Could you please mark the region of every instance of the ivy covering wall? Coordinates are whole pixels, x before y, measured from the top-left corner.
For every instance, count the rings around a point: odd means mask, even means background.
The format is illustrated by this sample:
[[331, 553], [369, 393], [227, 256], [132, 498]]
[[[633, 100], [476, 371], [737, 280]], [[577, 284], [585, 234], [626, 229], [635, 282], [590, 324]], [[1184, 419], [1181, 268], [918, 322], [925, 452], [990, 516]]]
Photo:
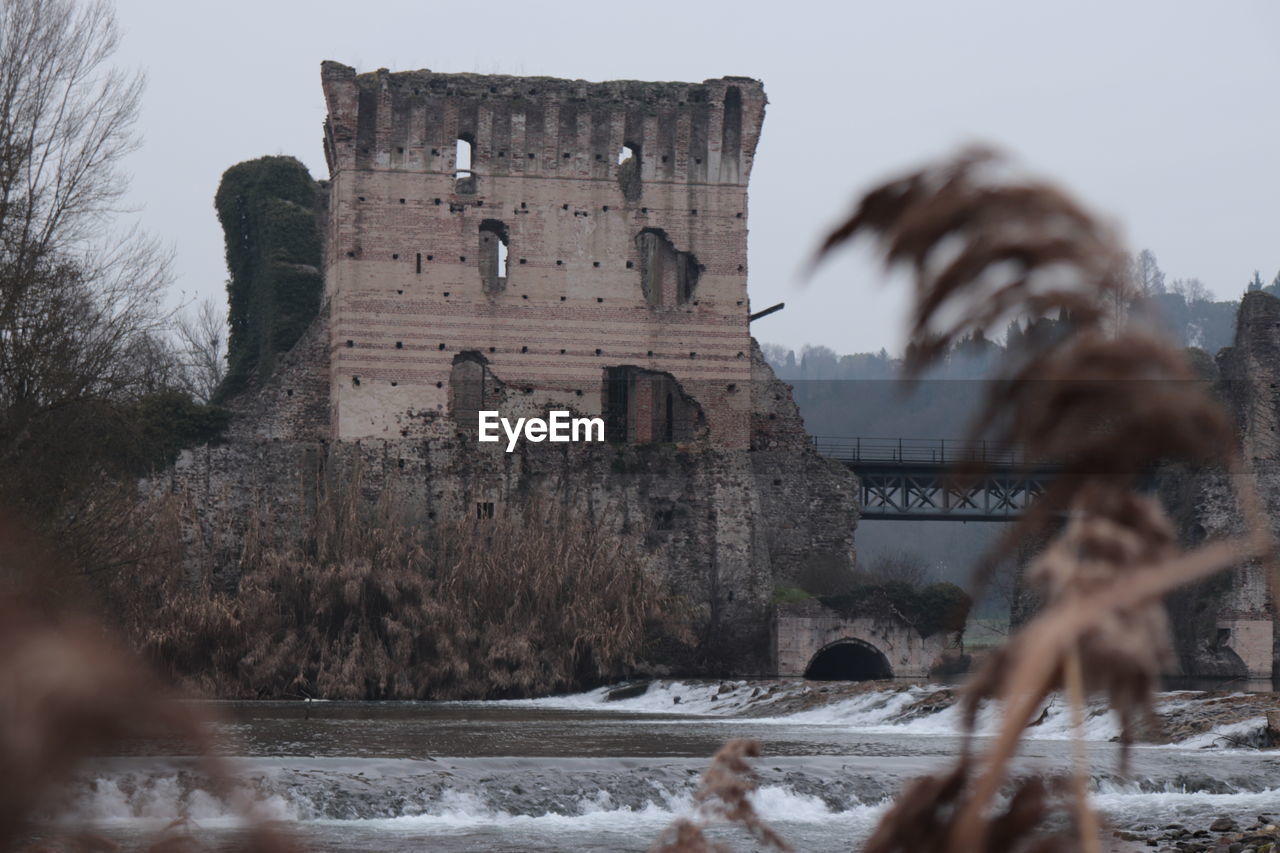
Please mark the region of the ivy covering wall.
[[324, 237], [319, 215], [324, 199], [323, 188], [295, 157], [267, 156], [234, 165], [223, 174], [214, 202], [224, 232], [229, 276], [227, 284], [229, 305], [228, 374], [218, 396], [222, 399], [262, 383], [271, 375], [277, 356], [294, 345], [318, 311], [323, 291], [322, 257]]

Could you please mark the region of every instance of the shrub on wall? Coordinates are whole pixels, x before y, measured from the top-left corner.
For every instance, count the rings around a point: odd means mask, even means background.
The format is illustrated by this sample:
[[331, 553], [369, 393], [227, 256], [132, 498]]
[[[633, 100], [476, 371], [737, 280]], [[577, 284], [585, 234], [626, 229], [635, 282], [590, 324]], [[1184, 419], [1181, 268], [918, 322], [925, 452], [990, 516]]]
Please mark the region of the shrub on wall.
[[271, 374], [276, 355], [287, 351], [294, 345], [318, 311], [323, 289], [322, 260], [324, 235], [317, 216], [322, 203], [322, 190], [301, 162], [292, 157], [268, 156], [238, 164], [225, 171], [215, 197], [215, 206], [224, 231], [229, 278], [227, 284], [229, 308], [228, 373], [219, 396], [225, 397], [265, 380]]

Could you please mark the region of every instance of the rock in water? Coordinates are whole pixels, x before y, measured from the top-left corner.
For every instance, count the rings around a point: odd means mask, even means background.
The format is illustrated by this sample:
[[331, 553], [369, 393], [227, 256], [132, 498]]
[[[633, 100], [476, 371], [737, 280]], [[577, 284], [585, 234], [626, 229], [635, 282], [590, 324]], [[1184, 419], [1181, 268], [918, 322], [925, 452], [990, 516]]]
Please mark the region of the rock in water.
[[637, 697], [643, 695], [648, 689], [651, 682], [646, 681], [644, 682], [624, 685], [613, 689], [608, 692], [605, 697], [605, 701], [615, 701]]

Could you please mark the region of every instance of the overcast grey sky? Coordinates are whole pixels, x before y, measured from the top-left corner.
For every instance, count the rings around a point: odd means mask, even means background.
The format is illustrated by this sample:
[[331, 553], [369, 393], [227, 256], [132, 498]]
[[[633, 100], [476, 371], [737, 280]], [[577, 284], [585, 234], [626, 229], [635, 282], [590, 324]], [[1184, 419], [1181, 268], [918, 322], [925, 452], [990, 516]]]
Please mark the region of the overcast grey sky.
[[583, 2], [567, 0], [245, 2], [191, 3], [117, 0], [124, 41], [120, 62], [143, 67], [150, 76], [141, 125], [145, 145], [129, 162], [141, 222], [175, 248], [178, 293], [222, 298], [225, 276], [222, 238], [211, 203], [221, 172], [236, 162], [266, 154], [293, 154], [325, 178], [319, 62], [331, 58], [358, 68], [547, 75], [572, 78], [700, 81], [729, 74], [762, 79], [770, 101], [750, 186], [750, 291], [754, 310], [785, 300], [787, 309], [754, 324], [758, 339], [798, 347], [808, 341], [846, 352], [902, 347], [902, 287], [888, 288], [865, 256], [845, 253], [802, 287], [798, 276], [821, 233], [848, 211], [856, 194], [887, 175], [973, 140], [997, 144], [1029, 168], [1064, 182], [1095, 209], [1120, 222], [1130, 247], [1152, 249], [1169, 277], [1200, 277], [1220, 298], [1237, 297], [1256, 267], [1268, 282], [1280, 268], [1280, 5], [1276, 0], [1071, 0], [772, 2]]

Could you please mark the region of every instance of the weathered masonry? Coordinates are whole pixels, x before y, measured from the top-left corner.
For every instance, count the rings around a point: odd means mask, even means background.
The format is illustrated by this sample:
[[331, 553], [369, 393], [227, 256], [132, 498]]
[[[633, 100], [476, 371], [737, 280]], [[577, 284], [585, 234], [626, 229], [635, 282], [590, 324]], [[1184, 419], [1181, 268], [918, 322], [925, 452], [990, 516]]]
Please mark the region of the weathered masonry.
[[[369, 501], [393, 490], [423, 527], [438, 519], [520, 514], [535, 501], [555, 501], [638, 543], [651, 566], [689, 602], [696, 647], [687, 660], [658, 661], [685, 671], [761, 673], [774, 670], [770, 640], [773, 590], [816, 565], [829, 572], [851, 569], [857, 512], [855, 478], [813, 450], [788, 387], [776, 379], [750, 334], [747, 289], [747, 182], [766, 102], [760, 82], [736, 77], [693, 83], [588, 82], [416, 71], [362, 73], [326, 61], [321, 75], [328, 111], [324, 138], [331, 179], [326, 207], [324, 291], [318, 313], [304, 335], [231, 404], [237, 413], [224, 444], [186, 452], [164, 485], [191, 504], [189, 542], [230, 586], [249, 517], [266, 512], [277, 535], [306, 529], [323, 477], [358, 482]], [[604, 420], [606, 442], [507, 445], [477, 441], [479, 410], [514, 420], [561, 410]]]
[[340, 440], [413, 436], [425, 428], [424, 414], [450, 411], [450, 387], [460, 361], [485, 366], [509, 387], [523, 389], [537, 408], [553, 404], [607, 419], [613, 439], [635, 442], [690, 440], [704, 433], [714, 448], [747, 449], [750, 445], [751, 343], [747, 294], [747, 184], [766, 103], [761, 83], [731, 76], [698, 84], [582, 81], [417, 72], [358, 74], [348, 66], [326, 61], [321, 72], [328, 111], [324, 141], [332, 182], [325, 296], [331, 311], [331, 431]]

